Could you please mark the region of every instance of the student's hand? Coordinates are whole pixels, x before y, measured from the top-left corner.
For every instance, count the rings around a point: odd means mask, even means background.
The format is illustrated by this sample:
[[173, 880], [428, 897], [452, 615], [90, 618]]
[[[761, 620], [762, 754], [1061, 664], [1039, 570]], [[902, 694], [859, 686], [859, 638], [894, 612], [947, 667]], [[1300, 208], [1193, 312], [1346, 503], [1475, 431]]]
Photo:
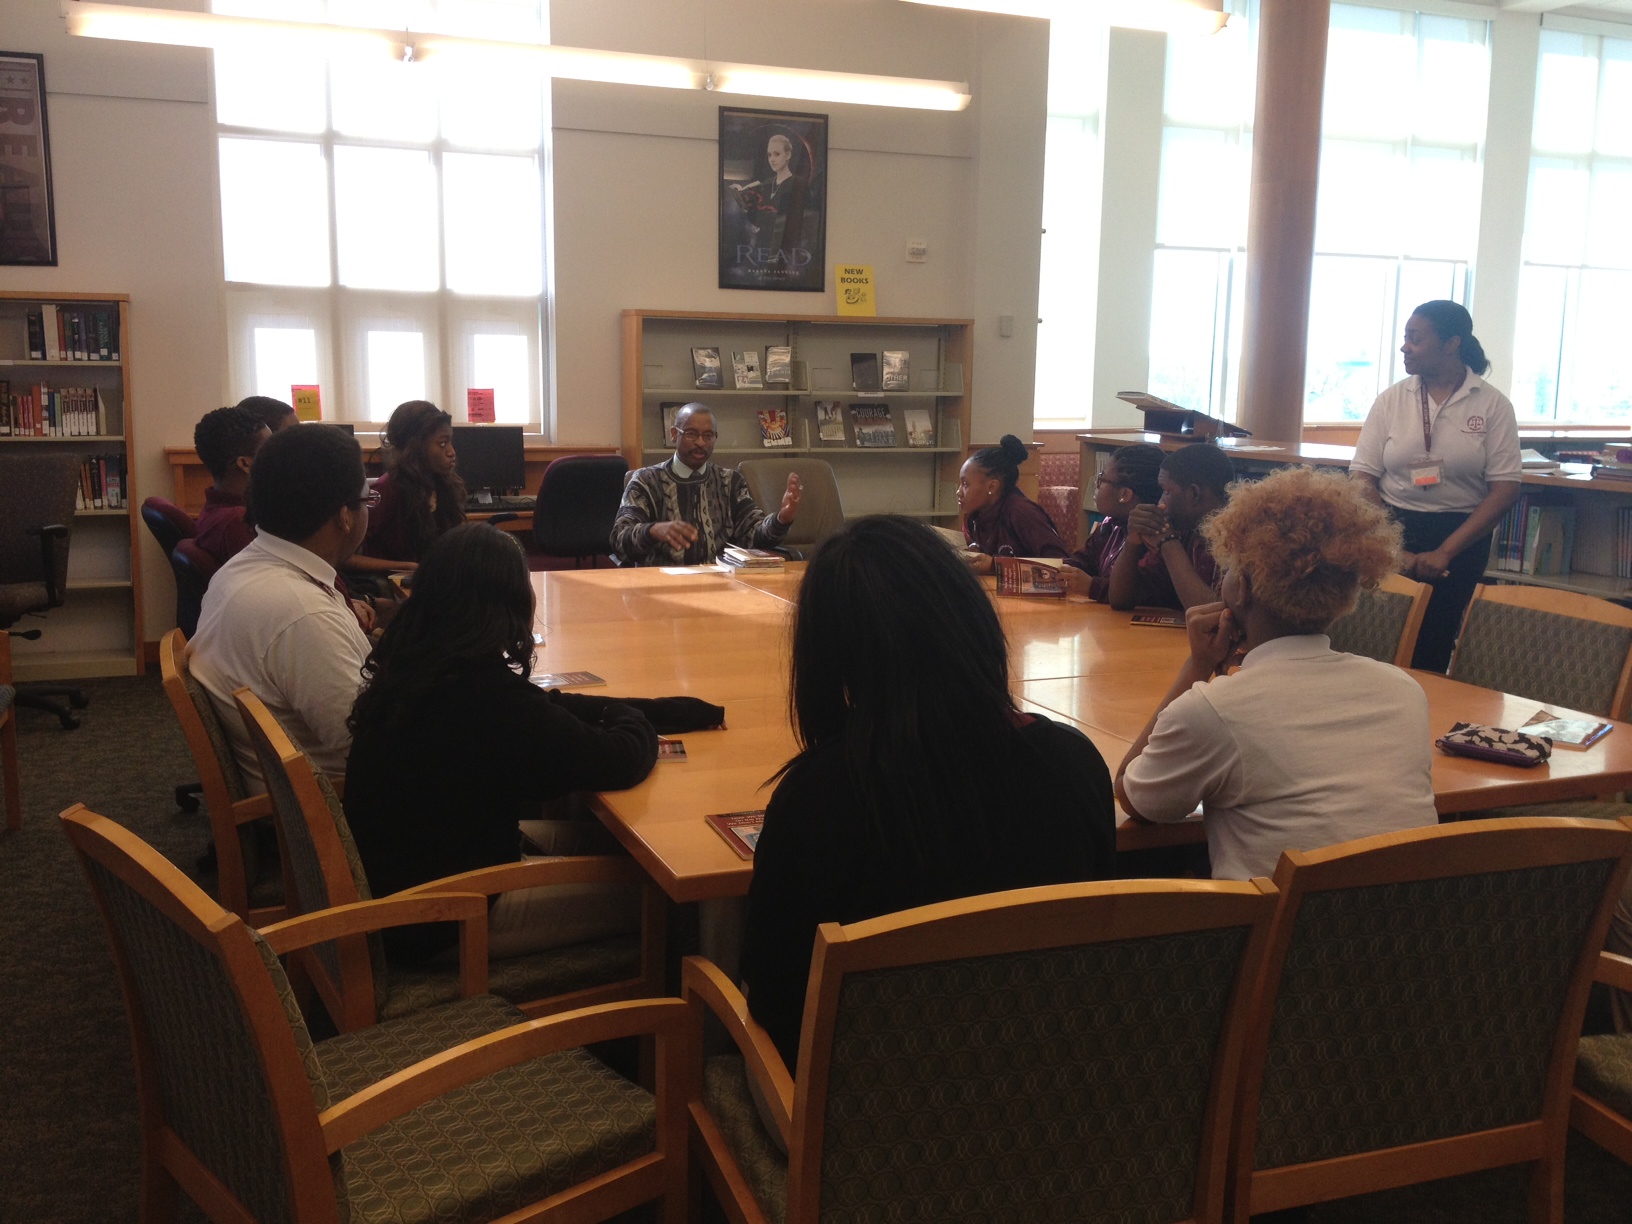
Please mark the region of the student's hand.
[[782, 524], [792, 524], [796, 515], [802, 493], [802, 486], [798, 474], [790, 472], [785, 493], [777, 517]]
[[1242, 635], [1233, 615], [1223, 602], [1193, 606], [1186, 614], [1186, 628], [1193, 664], [1199, 673], [1210, 676], [1219, 673], [1234, 660]]
[[1436, 549], [1432, 551], [1415, 554], [1415, 576], [1422, 581], [1435, 581], [1447, 577], [1452, 559], [1452, 555], [1442, 549]]
[[1399, 556], [1398, 572], [1403, 576], [1414, 577], [1418, 555], [1402, 550]]
[[668, 520], [654, 523], [649, 530], [652, 537], [671, 547], [682, 551], [689, 547], [698, 537], [698, 530], [695, 525], [682, 521]]
[[1082, 596], [1089, 596], [1091, 592], [1092, 577], [1085, 571], [1070, 565], [1061, 565], [1060, 572], [1064, 578], [1068, 594]]
[[365, 634], [371, 633], [377, 625], [375, 610], [367, 601], [352, 599], [350, 603], [355, 616], [361, 628]]
[[1127, 529], [1130, 537], [1138, 538], [1148, 550], [1155, 551], [1160, 547], [1161, 538], [1167, 533], [1168, 527], [1166, 512], [1157, 504], [1139, 504], [1130, 511], [1127, 522]]
[[959, 554], [972, 571], [978, 575], [985, 575], [993, 572], [994, 565], [992, 556], [971, 548], [965, 550]]

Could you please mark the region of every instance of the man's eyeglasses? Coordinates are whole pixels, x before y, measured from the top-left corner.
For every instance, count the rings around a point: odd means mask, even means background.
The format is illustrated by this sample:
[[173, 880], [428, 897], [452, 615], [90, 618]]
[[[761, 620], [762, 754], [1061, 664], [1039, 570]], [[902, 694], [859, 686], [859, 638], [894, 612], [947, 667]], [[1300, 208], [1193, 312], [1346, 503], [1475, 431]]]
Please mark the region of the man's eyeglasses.
[[1109, 484], [1114, 487], [1125, 487], [1123, 483], [1114, 479], [1108, 474], [1101, 472], [1096, 475], [1095, 480], [1096, 486]]
[[688, 429], [681, 432], [679, 436], [683, 440], [690, 443], [701, 441], [712, 443], [717, 440], [719, 434], [715, 431], [701, 431]]

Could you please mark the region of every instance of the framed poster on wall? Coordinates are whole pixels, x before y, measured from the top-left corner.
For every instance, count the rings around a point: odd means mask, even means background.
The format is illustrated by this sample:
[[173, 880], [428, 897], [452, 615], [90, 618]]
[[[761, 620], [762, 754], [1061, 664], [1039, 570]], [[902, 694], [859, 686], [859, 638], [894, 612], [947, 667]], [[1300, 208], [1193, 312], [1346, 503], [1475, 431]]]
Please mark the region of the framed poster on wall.
[[0, 51], [0, 265], [57, 265], [57, 255], [43, 75], [43, 56], [36, 53]]
[[822, 115], [723, 107], [719, 110], [719, 288], [823, 292], [825, 288], [825, 238], [829, 117]]

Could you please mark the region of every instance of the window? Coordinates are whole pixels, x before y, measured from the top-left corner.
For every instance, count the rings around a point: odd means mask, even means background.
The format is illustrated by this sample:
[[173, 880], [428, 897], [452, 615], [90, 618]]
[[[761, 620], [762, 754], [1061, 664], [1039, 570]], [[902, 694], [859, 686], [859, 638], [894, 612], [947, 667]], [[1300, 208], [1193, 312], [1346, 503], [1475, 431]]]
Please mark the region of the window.
[[[292, 384], [320, 384], [327, 416], [382, 422], [403, 399], [429, 398], [463, 420], [467, 388], [493, 388], [497, 420], [541, 429], [548, 352], [545, 190], [549, 130], [547, 77], [507, 63], [502, 73], [451, 53], [421, 64], [217, 51], [215, 77], [230, 375], [235, 392], [289, 398]], [[215, 0], [216, 11], [515, 39], [546, 36], [545, 9], [535, 0]]]
[[1546, 29], [1541, 34], [1522, 260], [1512, 396], [1519, 419], [1577, 424], [1623, 423], [1632, 419], [1632, 374], [1623, 351], [1632, 322], [1632, 174], [1632, 40]]

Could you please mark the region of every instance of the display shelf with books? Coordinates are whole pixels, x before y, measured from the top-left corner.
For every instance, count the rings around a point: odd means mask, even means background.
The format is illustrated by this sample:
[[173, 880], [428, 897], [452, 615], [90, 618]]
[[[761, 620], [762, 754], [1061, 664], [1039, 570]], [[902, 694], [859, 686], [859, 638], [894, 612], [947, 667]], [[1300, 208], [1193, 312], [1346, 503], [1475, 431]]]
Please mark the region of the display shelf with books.
[[632, 468], [655, 463], [672, 453], [667, 428], [680, 405], [694, 400], [711, 406], [719, 437], [713, 454], [727, 465], [758, 456], [815, 456], [832, 464], [847, 517], [891, 511], [931, 520], [956, 518], [955, 489], [969, 434], [972, 328], [970, 320], [627, 310], [623, 312], [623, 451]]
[[39, 641], [12, 640], [13, 664], [18, 680], [68, 679], [142, 673], [144, 644], [139, 546], [142, 530], [138, 498], [129, 485], [133, 439], [129, 297], [117, 294], [48, 294], [0, 291], [0, 445], [66, 451], [81, 460], [81, 480], [69, 550], [69, 574], [65, 603], [34, 624], [43, 631]]

